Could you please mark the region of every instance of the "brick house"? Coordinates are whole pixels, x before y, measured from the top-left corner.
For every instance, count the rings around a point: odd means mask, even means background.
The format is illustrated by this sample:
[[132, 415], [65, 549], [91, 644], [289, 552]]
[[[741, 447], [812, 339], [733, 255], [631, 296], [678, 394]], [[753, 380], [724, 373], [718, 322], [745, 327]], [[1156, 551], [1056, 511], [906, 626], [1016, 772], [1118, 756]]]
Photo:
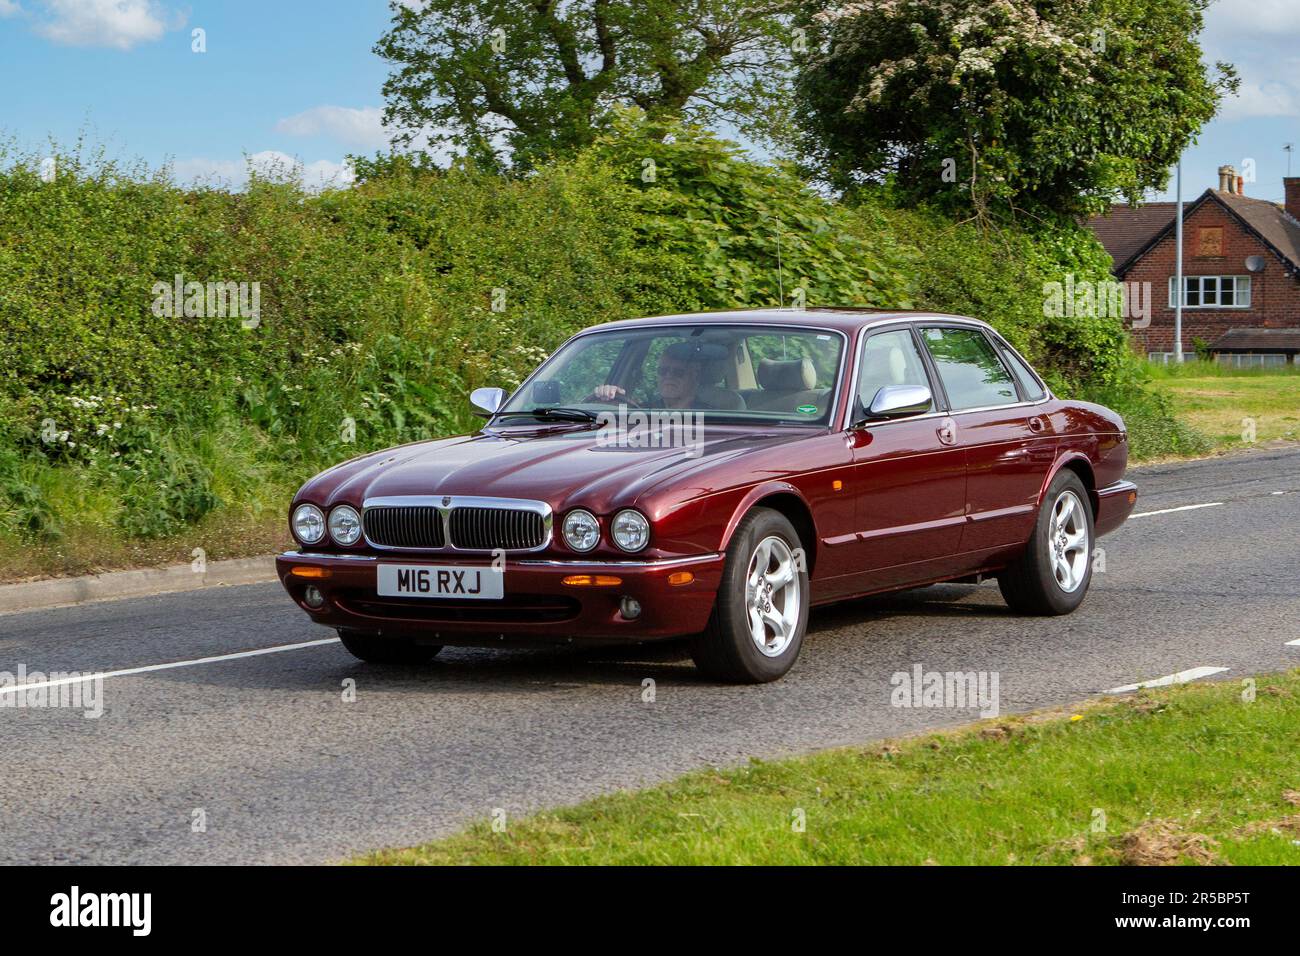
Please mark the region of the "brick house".
[[[1185, 355], [1198, 346], [1212, 351], [1218, 361], [1238, 365], [1267, 365], [1298, 361], [1300, 350], [1300, 177], [1284, 178], [1284, 205], [1244, 196], [1241, 180], [1230, 165], [1219, 169], [1220, 185], [1184, 205], [1183, 265], [1185, 292], [1182, 343]], [[1121, 282], [1151, 282], [1151, 315], [1148, 327], [1130, 329], [1134, 348], [1157, 360], [1169, 360], [1174, 349], [1175, 203], [1161, 202], [1135, 207], [1115, 205], [1106, 216], [1093, 217], [1088, 224], [1114, 259], [1114, 273]]]

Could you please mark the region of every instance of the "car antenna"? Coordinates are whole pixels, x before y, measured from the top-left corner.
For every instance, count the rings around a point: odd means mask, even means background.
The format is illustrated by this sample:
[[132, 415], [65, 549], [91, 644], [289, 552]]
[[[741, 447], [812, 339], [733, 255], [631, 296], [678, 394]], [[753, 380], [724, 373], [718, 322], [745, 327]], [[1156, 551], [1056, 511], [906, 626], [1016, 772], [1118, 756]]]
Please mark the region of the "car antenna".
[[778, 278], [779, 308], [784, 310], [783, 280], [780, 235], [780, 224], [778, 223], [776, 229], [776, 245], [778, 265]]

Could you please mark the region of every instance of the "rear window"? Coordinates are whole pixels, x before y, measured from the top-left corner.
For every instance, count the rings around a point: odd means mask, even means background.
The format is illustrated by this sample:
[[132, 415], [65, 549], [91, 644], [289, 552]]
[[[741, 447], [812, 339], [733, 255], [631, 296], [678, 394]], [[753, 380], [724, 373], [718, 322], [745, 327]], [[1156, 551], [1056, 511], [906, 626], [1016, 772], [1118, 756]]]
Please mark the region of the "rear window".
[[999, 350], [1007, 364], [1011, 368], [1027, 401], [1039, 401], [1047, 395], [1044, 388], [1027, 364], [1015, 353], [1003, 343], [999, 343]]
[[926, 327], [920, 330], [924, 341], [933, 358], [952, 409], [956, 410], [1012, 404], [1019, 400], [1014, 382], [984, 334], [979, 329]]

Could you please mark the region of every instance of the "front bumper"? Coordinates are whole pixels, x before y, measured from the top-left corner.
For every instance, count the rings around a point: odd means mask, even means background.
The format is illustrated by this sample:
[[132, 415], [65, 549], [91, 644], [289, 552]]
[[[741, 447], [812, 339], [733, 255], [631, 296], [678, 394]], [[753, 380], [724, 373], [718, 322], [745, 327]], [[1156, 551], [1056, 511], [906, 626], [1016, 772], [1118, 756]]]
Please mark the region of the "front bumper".
[[1120, 527], [1133, 511], [1137, 498], [1137, 487], [1132, 481], [1122, 480], [1097, 490], [1096, 495], [1096, 512], [1094, 522], [1095, 533], [1099, 537], [1115, 530]]
[[[378, 596], [376, 568], [381, 564], [458, 566], [483, 569], [488, 562], [444, 557], [386, 557], [289, 552], [276, 558], [277, 574], [289, 594], [315, 622], [331, 627], [422, 639], [432, 643], [473, 646], [570, 642], [626, 643], [698, 634], [707, 624], [722, 576], [724, 554], [658, 561], [566, 561], [522, 558], [505, 562], [503, 600], [432, 599]], [[574, 586], [563, 579], [581, 575], [617, 577], [615, 586]], [[642, 611], [633, 620], [625, 618], [620, 608], [624, 597], [636, 599]], [[307, 587], [318, 588], [324, 603], [312, 608], [306, 601]], [[683, 572], [691, 574], [689, 583], [670, 583], [669, 577]]]

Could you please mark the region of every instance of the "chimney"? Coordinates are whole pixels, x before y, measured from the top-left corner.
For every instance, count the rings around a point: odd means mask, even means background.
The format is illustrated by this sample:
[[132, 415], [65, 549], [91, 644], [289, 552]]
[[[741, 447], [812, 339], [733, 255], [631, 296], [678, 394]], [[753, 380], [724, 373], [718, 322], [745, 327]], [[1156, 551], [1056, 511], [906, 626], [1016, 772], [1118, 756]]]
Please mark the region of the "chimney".
[[1284, 177], [1283, 182], [1285, 193], [1284, 207], [1286, 212], [1294, 219], [1300, 221], [1300, 177]]
[[1239, 174], [1236, 178], [1236, 187], [1235, 191], [1237, 194], [1244, 195], [1244, 177]]
[[1236, 179], [1236, 175], [1235, 168], [1230, 165], [1219, 166], [1218, 172], [1219, 178], [1219, 191], [1232, 193], [1234, 190]]

